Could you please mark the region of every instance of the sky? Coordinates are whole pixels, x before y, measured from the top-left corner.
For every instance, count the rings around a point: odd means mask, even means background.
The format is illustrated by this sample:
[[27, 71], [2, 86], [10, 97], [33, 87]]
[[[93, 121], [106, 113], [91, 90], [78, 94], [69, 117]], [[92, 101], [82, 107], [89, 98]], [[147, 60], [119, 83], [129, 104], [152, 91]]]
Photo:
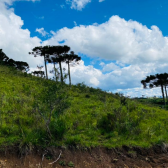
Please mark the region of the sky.
[[[88, 86], [102, 89], [106, 91], [123, 93], [124, 95], [134, 97], [139, 97], [143, 95], [148, 96], [161, 96], [160, 88], [150, 89], [143, 89], [140, 81], [148, 75], [160, 73], [168, 72], [168, 0], [56, 0], [0, 0], [0, 46], [9, 58], [19, 61], [26, 61], [30, 66], [30, 71], [36, 70], [37, 65], [44, 65], [42, 58], [38, 57], [35, 58], [27, 53], [37, 46], [54, 45], [66, 45], [70, 46], [72, 51], [81, 56], [82, 60], [78, 66], [71, 67], [71, 75], [73, 84], [84, 82]], [[53, 64], [48, 64], [48, 72], [53, 68]], [[67, 68], [67, 65], [63, 64], [63, 67]], [[52, 77], [52, 73], [48, 76]]]

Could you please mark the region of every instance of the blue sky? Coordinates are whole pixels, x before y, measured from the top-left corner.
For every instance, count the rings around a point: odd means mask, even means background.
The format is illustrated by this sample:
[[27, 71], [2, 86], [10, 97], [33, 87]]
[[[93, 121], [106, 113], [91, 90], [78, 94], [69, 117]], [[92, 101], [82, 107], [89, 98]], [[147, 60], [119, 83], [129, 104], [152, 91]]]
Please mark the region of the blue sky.
[[[1, 0], [0, 5], [0, 40], [1, 38], [0, 46], [8, 56], [18, 60], [22, 60], [27, 61], [30, 65], [33, 71], [37, 65], [44, 63], [41, 58], [36, 59], [27, 54], [33, 47], [40, 45], [69, 45], [73, 51], [83, 58], [79, 66], [71, 68], [72, 72], [72, 83], [85, 82], [87, 85], [115, 92], [122, 92], [128, 96], [139, 96], [143, 95], [150, 96], [154, 95], [161, 96], [160, 89], [148, 90], [143, 90], [140, 81], [147, 75], [166, 72], [168, 71], [168, 59], [167, 55], [168, 51], [168, 1], [164, 0], [76, 0]], [[48, 65], [49, 70], [52, 69], [52, 65]]]
[[93, 0], [89, 3], [81, 10], [71, 9], [69, 4], [63, 0], [56, 0], [58, 1], [50, 0], [41, 0], [34, 3], [26, 2], [22, 2], [18, 1], [13, 3], [13, 7], [15, 10], [15, 14], [19, 15], [24, 20], [24, 24], [23, 28], [27, 28], [31, 31], [31, 36], [39, 35], [34, 31], [38, 27], [44, 27], [47, 32], [52, 31], [50, 30], [56, 31], [64, 27], [73, 28], [74, 26], [74, 21], [79, 25], [90, 25], [94, 23], [100, 24], [106, 22], [112, 15], [117, 15], [127, 20], [135, 20], [150, 28], [153, 25], [157, 25], [162, 31], [164, 35], [168, 35], [168, 24], [165, 24], [166, 21], [168, 21], [168, 11], [167, 13], [168, 6], [168, 2], [165, 0], [107, 0], [100, 2], [97, 0]]

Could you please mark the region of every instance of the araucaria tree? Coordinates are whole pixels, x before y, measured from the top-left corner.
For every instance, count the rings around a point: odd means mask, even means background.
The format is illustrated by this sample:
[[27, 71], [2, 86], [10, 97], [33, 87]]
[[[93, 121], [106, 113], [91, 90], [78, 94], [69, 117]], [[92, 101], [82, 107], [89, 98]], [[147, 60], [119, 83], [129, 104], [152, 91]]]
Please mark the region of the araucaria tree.
[[64, 58], [66, 63], [68, 64], [68, 69], [69, 83], [70, 87], [71, 86], [71, 82], [70, 67], [70, 63], [71, 65], [71, 62], [73, 67], [76, 63], [77, 65], [81, 59], [82, 58], [77, 55], [73, 53], [75, 52], [71, 51], [70, 54], [65, 54]]
[[51, 47], [49, 46], [38, 46], [40, 47], [36, 47], [31, 50], [33, 51], [28, 53], [34, 55], [34, 57], [40, 56], [44, 57], [45, 70], [46, 74], [46, 78], [48, 79], [47, 66], [47, 60], [51, 54]]
[[[148, 88], [161, 87], [161, 90], [164, 103], [166, 104], [165, 98], [165, 94], [166, 92], [166, 98], [167, 96], [167, 92], [166, 87], [168, 83], [168, 74], [166, 73], [162, 74], [159, 74], [147, 76], [146, 79], [141, 81], [141, 84], [142, 82], [144, 88]], [[165, 93], [164, 94], [164, 90], [165, 88]]]
[[63, 46], [52, 46], [50, 50], [50, 54], [53, 58], [55, 64], [57, 62], [59, 64], [61, 79], [62, 84], [63, 82], [63, 77], [62, 64], [60, 63], [65, 62], [65, 57], [64, 57], [66, 53], [68, 53], [70, 49], [71, 48], [65, 45]]

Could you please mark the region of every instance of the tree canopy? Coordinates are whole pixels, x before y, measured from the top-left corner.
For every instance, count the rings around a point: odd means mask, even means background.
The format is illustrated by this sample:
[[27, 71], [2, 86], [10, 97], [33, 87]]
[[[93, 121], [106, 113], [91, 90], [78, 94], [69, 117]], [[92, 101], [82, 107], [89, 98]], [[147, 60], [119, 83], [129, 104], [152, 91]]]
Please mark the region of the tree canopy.
[[27, 62], [20, 61], [16, 61], [12, 59], [9, 59], [8, 55], [7, 57], [6, 55], [2, 50], [1, 48], [0, 51], [0, 64], [5, 65], [16, 68], [16, 69], [24, 72], [28, 72], [29, 70], [29, 66]]

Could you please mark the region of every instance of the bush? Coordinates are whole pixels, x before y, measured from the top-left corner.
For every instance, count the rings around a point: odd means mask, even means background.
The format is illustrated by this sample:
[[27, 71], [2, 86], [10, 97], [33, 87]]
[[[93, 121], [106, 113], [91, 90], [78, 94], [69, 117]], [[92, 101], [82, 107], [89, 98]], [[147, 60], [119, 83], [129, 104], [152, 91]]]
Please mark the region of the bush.
[[62, 139], [66, 131], [66, 127], [65, 123], [62, 119], [58, 118], [59, 119], [53, 120], [51, 121], [50, 126], [50, 130], [55, 139], [60, 140]]
[[97, 127], [101, 129], [102, 133], [108, 133], [114, 130], [115, 124], [115, 115], [111, 113], [107, 113], [106, 115], [101, 118], [98, 122]]

